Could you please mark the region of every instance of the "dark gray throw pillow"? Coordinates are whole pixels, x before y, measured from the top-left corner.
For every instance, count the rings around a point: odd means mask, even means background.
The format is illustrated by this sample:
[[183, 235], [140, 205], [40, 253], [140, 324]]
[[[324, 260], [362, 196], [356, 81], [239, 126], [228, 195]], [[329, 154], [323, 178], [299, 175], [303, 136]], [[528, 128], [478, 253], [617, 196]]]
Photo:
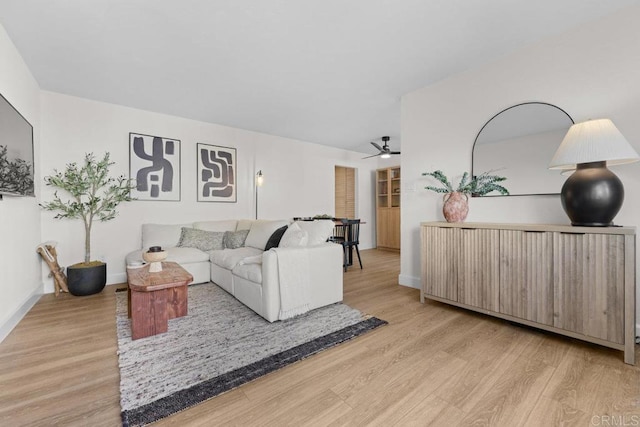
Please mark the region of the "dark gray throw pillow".
[[265, 247], [265, 251], [267, 251], [272, 248], [274, 247], [278, 247], [279, 243], [282, 238], [288, 227], [286, 225], [282, 227], [273, 232], [273, 233], [269, 238]]
[[224, 232], [215, 232], [185, 227], [181, 227], [181, 234], [179, 242], [177, 246], [180, 247], [187, 247], [196, 248], [205, 252], [213, 250], [223, 250], [223, 242]]
[[233, 249], [239, 248], [244, 246], [245, 241], [250, 230], [237, 230], [239, 231], [232, 232], [228, 231], [224, 233], [223, 244], [224, 248]]

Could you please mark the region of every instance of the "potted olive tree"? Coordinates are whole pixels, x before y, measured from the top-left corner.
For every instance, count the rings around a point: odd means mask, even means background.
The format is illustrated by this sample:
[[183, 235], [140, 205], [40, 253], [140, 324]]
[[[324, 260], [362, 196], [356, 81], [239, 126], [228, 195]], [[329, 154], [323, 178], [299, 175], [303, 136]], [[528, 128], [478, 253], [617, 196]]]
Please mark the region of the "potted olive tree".
[[44, 178], [45, 184], [65, 192], [65, 199], [61, 198], [56, 189], [52, 202], [42, 203], [41, 207], [50, 211], [57, 211], [55, 218], [60, 219], [81, 219], [84, 225], [85, 235], [85, 256], [84, 261], [67, 267], [69, 293], [79, 296], [95, 294], [102, 291], [106, 283], [106, 263], [91, 260], [91, 232], [93, 223], [97, 220], [104, 222], [114, 219], [117, 214], [116, 207], [122, 202], [132, 200], [129, 191], [135, 187], [129, 179], [122, 175], [117, 178], [109, 177], [109, 169], [115, 163], [110, 161], [109, 152], [101, 159], [97, 161], [92, 153], [87, 153], [82, 166], [75, 163], [67, 164], [66, 169], [60, 172], [54, 169], [54, 174]]

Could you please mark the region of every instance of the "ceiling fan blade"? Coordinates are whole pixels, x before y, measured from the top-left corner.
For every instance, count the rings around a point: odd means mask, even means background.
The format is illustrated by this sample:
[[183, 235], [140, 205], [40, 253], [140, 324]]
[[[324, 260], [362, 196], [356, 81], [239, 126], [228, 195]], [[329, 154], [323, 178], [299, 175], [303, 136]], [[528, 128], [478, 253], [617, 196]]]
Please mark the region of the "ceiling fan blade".
[[398, 155], [402, 153], [399, 151], [393, 151], [388, 154], [394, 155]]
[[382, 147], [378, 144], [374, 142], [372, 142], [370, 143], [380, 151], [384, 151]]
[[361, 159], [373, 158], [371, 157], [376, 157], [380, 156], [380, 154], [376, 154], [374, 155], [368, 156]]

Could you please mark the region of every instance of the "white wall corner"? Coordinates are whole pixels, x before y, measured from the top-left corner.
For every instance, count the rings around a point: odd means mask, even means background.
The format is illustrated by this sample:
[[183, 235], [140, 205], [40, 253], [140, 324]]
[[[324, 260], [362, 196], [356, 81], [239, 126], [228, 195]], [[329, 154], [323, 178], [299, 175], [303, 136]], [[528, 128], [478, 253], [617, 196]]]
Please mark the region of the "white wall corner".
[[398, 280], [399, 284], [403, 286], [419, 289], [421, 288], [421, 282], [420, 277], [416, 277], [408, 275], [400, 274]]
[[37, 302], [43, 294], [43, 285], [41, 282], [40, 285], [34, 288], [32, 292], [20, 306], [10, 315], [6, 318], [0, 326], [0, 343], [4, 340], [17, 325]]

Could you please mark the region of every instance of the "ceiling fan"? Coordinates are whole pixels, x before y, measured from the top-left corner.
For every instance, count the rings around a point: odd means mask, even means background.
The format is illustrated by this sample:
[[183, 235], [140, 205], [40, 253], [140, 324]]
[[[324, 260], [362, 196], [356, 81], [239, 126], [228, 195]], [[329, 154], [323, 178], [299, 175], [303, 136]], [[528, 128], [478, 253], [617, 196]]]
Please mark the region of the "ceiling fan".
[[384, 142], [382, 147], [378, 144], [374, 142], [370, 142], [375, 148], [379, 150], [379, 153], [371, 156], [364, 157], [363, 159], [379, 156], [382, 158], [389, 158], [393, 155], [398, 155], [402, 153], [399, 151], [391, 151], [388, 145], [388, 141], [390, 140], [390, 136], [384, 136], [380, 139]]

